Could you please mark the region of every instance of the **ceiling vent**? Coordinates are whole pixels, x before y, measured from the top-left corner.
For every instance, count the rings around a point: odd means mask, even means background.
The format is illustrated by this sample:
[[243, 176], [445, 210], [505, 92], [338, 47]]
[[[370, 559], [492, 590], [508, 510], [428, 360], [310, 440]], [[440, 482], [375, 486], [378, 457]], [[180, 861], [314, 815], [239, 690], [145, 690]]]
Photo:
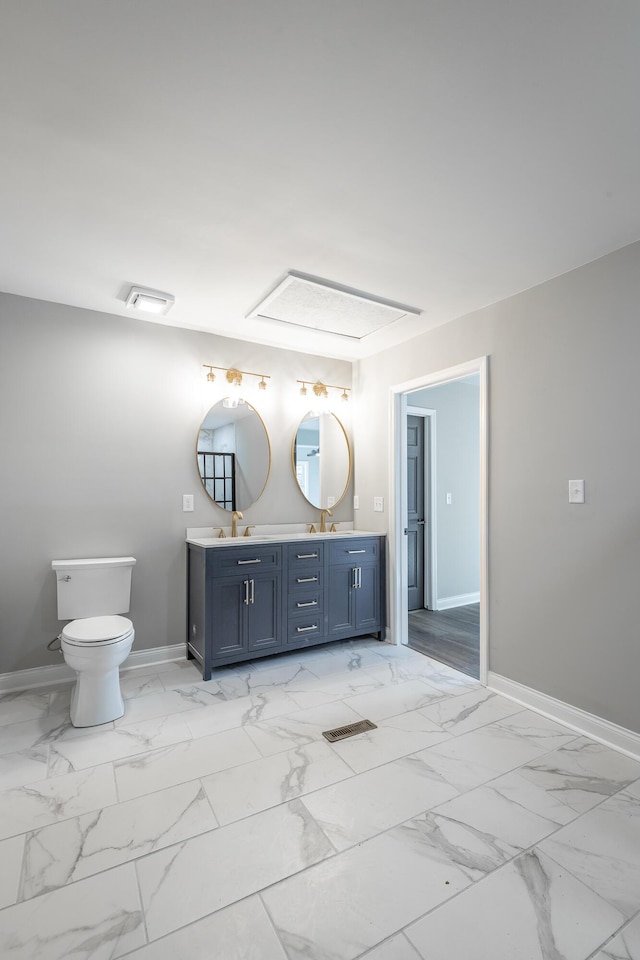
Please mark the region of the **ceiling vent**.
[[327, 333], [355, 340], [360, 340], [407, 315], [420, 315], [421, 310], [375, 296], [318, 278], [292, 271], [247, 315], [247, 319], [260, 318]]

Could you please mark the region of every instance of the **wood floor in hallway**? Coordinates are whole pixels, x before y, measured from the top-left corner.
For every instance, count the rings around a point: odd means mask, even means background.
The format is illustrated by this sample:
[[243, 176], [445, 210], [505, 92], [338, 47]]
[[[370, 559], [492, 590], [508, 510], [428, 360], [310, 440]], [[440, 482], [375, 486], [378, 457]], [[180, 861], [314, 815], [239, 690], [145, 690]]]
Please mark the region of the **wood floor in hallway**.
[[479, 622], [480, 604], [477, 603], [442, 611], [418, 610], [409, 612], [408, 646], [472, 677], [479, 679]]

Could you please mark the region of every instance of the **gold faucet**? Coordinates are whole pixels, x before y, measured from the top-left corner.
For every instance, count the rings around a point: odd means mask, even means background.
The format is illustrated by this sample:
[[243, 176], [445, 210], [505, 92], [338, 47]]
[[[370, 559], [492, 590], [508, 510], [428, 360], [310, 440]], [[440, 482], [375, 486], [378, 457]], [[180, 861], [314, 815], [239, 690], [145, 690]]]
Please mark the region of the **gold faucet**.
[[243, 514], [239, 511], [234, 510], [232, 514], [231, 537], [238, 537], [237, 521], [243, 519]]
[[333, 516], [331, 509], [324, 509], [321, 511], [320, 528], [320, 532], [325, 534], [326, 530], [326, 519], [327, 515], [329, 516]]
[[255, 528], [255, 525], [248, 525], [245, 530], [244, 535], [244, 537], [249, 537], [251, 536], [250, 531], [251, 529]]

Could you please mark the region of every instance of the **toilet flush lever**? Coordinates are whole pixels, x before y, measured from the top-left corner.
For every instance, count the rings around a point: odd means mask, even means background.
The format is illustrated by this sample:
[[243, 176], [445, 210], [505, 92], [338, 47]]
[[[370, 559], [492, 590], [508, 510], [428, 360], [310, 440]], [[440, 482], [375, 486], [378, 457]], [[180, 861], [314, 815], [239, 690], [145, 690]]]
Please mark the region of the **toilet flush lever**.
[[72, 579], [70, 575], [69, 576], [68, 574], [63, 577], [60, 579], [64, 582], [68, 582]]

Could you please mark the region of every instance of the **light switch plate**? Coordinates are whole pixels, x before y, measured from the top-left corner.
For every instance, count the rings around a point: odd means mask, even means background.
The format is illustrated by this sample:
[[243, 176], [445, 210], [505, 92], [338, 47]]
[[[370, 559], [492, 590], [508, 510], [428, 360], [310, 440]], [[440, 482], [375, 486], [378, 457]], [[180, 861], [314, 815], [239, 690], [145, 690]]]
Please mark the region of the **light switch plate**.
[[183, 512], [194, 512], [194, 495], [190, 494], [184, 494], [183, 497]]
[[447, 492], [446, 497], [446, 504], [448, 505], [452, 505], [452, 494], [451, 492]]
[[374, 512], [384, 512], [384, 497], [374, 497], [373, 506]]
[[330, 508], [334, 506], [337, 499], [333, 496], [329, 496], [327, 499], [327, 507]]
[[358, 495], [354, 495], [353, 500], [353, 508], [355, 509], [359, 509], [359, 497]]
[[581, 480], [570, 480], [568, 485], [569, 489], [569, 503], [585, 503], [585, 482], [582, 478]]

